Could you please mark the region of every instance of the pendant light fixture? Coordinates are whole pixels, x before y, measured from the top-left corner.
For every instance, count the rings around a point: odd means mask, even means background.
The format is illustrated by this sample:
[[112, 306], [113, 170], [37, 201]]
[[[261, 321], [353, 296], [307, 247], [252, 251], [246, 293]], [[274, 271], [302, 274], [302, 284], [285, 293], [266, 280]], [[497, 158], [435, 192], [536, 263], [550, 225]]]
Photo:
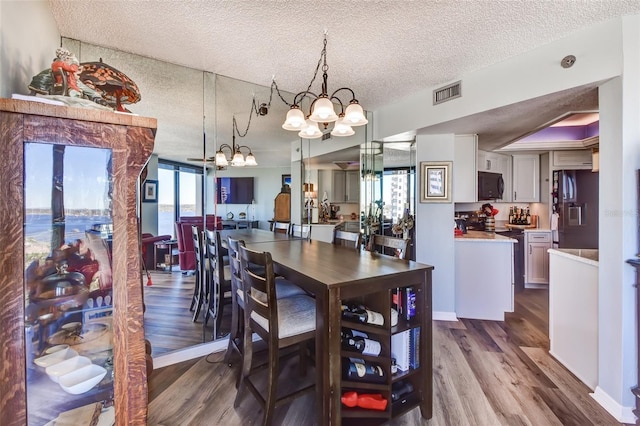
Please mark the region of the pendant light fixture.
[[[330, 133], [334, 136], [349, 136], [354, 134], [353, 126], [361, 126], [368, 123], [363, 110], [355, 96], [354, 91], [347, 87], [342, 87], [329, 94], [327, 83], [328, 79], [327, 50], [327, 32], [325, 31], [322, 51], [315, 73], [307, 89], [295, 95], [282, 128], [286, 130], [297, 131], [300, 137], [309, 139], [320, 138], [323, 134], [318, 125], [321, 122], [326, 130], [330, 123], [335, 123]], [[320, 95], [313, 93], [310, 89], [316, 78], [320, 67], [322, 71], [323, 80]], [[302, 111], [300, 104], [305, 97], [310, 97], [314, 99], [310, 106], [308, 115]], [[345, 102], [338, 97], [338, 92], [347, 92], [351, 94], [351, 98], [345, 109]], [[337, 101], [340, 106], [340, 112], [336, 114], [333, 101]], [[273, 80], [272, 86], [277, 90], [277, 86]]]
[[[237, 122], [234, 114], [233, 118], [232, 139], [232, 145], [226, 144], [221, 144], [215, 156], [215, 163], [217, 166], [224, 167], [230, 164], [233, 167], [257, 166], [258, 164], [250, 148], [245, 145], [239, 145], [235, 143], [236, 133], [240, 137], [245, 136], [249, 128], [250, 123], [250, 119], [244, 134], [241, 134], [237, 128]], [[228, 150], [232, 159], [229, 160], [223, 150]], [[245, 158], [241, 150], [246, 149], [249, 151]]]

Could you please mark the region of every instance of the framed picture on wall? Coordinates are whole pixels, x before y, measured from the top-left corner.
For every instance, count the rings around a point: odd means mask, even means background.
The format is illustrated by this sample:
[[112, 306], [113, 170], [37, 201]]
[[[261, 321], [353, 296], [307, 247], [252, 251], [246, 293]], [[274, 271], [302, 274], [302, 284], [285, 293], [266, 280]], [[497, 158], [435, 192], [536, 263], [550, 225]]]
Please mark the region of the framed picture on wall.
[[289, 186], [290, 189], [291, 185], [291, 175], [289, 174], [283, 174], [282, 177], [282, 186], [286, 186], [285, 185]]
[[158, 180], [145, 180], [143, 187], [143, 193], [142, 202], [158, 202], [158, 194], [157, 190]]
[[442, 162], [420, 162], [421, 175], [420, 196], [420, 202], [424, 203], [429, 202], [436, 202], [451, 203], [451, 173], [452, 161], [444, 161]]

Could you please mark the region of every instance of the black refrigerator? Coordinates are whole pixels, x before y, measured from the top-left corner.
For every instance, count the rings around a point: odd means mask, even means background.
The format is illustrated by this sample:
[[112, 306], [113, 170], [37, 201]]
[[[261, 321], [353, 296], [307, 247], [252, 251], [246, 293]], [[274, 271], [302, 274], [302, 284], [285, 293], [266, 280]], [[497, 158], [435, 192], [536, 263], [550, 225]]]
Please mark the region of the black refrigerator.
[[599, 183], [598, 173], [587, 170], [561, 170], [553, 172], [553, 211], [558, 214], [557, 221], [557, 243], [559, 248], [598, 249], [598, 213]]

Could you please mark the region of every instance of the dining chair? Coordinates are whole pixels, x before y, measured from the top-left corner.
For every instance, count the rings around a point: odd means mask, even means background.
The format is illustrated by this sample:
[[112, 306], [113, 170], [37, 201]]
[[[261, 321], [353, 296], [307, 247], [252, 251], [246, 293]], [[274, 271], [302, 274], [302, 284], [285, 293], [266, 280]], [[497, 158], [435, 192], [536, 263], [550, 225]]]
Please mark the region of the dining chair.
[[334, 230], [333, 244], [355, 249], [359, 251], [361, 244], [361, 234], [358, 232], [352, 232], [340, 230]]
[[272, 222], [271, 227], [271, 231], [272, 231], [276, 233], [280, 233], [289, 234], [290, 224], [291, 223], [283, 222]]
[[292, 224], [289, 232], [290, 236], [303, 238], [307, 239], [310, 238], [311, 230], [311, 225], [309, 224], [301, 224], [303, 225]]
[[407, 239], [383, 235], [375, 234], [370, 237], [367, 250], [372, 251], [377, 251], [383, 254], [392, 255], [401, 259], [405, 259], [410, 239]]
[[[246, 387], [247, 387], [264, 409], [263, 425], [271, 424], [275, 407], [315, 389], [315, 384], [302, 387], [286, 395], [277, 396], [277, 387], [279, 371], [279, 354], [281, 349], [300, 344], [300, 351], [306, 358], [306, 344], [314, 339], [316, 319], [315, 300], [307, 295], [297, 295], [278, 299], [276, 295], [276, 282], [272, 258], [269, 252], [255, 251], [240, 245], [239, 250], [241, 271], [246, 299], [244, 317], [245, 323], [243, 344], [244, 352], [239, 387], [234, 403], [234, 408], [240, 404]], [[252, 336], [254, 332], [267, 343], [268, 349], [266, 397], [261, 394], [251, 378], [253, 353]], [[253, 265], [264, 269], [264, 275], [252, 272]]]
[[220, 233], [216, 230], [205, 230], [206, 278], [206, 285], [205, 298], [207, 306], [203, 323], [203, 327], [206, 328], [209, 318], [213, 318], [214, 322], [213, 327], [212, 340], [217, 339], [222, 319], [224, 304], [232, 302], [232, 289], [230, 265], [223, 260], [227, 257], [227, 249], [222, 247]]
[[[227, 365], [232, 366], [230, 361], [231, 356], [234, 351], [243, 356], [241, 340], [241, 335], [244, 325], [245, 300], [247, 300], [246, 291], [243, 285], [239, 254], [239, 247], [245, 247], [245, 241], [234, 239], [228, 236], [227, 239], [227, 244], [231, 277], [232, 311], [231, 323], [229, 339], [227, 350], [224, 361]], [[281, 277], [276, 276], [275, 281], [277, 299], [298, 295], [306, 295], [307, 293], [301, 288], [289, 281]], [[252, 271], [258, 274], [264, 274], [264, 269], [254, 264]]]
[[194, 290], [190, 307], [190, 311], [194, 311], [192, 321], [196, 322], [205, 303], [205, 294], [204, 283], [205, 277], [203, 268], [204, 264], [204, 260], [202, 256], [203, 250], [201, 234], [197, 226], [191, 226], [195, 257], [195, 281]]

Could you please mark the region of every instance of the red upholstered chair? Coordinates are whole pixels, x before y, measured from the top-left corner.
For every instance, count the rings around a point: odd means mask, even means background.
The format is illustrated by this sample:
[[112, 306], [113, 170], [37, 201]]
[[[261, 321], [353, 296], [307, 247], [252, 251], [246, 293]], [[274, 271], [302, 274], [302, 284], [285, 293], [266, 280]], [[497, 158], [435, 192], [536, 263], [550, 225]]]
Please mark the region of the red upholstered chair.
[[[196, 268], [195, 254], [191, 226], [197, 226], [200, 231], [202, 231], [203, 221], [203, 216], [182, 216], [175, 224], [176, 237], [179, 254], [179, 264], [182, 272], [194, 271]], [[211, 215], [206, 215], [206, 228], [211, 230], [222, 229], [222, 218]]]

